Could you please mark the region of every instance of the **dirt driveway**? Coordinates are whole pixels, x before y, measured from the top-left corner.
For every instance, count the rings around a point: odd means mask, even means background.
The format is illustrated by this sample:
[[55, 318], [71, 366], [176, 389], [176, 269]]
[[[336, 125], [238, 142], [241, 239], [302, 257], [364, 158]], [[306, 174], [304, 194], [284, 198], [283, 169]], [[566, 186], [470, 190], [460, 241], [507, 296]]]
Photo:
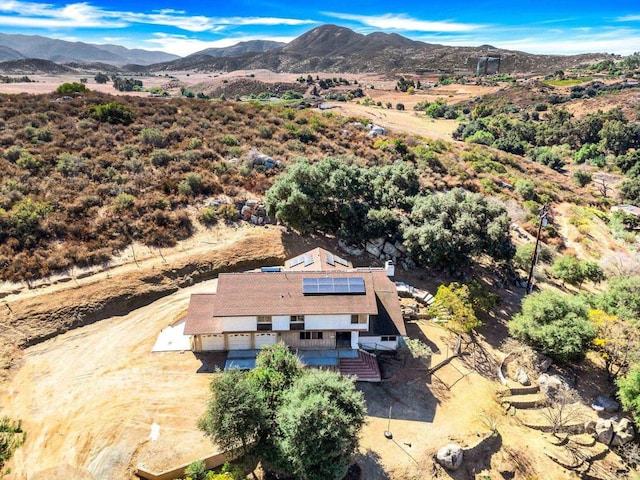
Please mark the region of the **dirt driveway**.
[[[187, 308], [189, 294], [214, 290], [217, 280], [212, 280], [179, 291], [123, 317], [114, 317], [67, 333], [26, 350], [23, 365], [9, 384], [0, 391], [2, 413], [22, 420], [28, 434], [26, 443], [16, 454], [9, 479], [42, 479], [69, 478], [69, 471], [78, 479], [127, 479], [139, 460], [151, 467], [164, 467], [163, 463], [187, 462], [215, 450], [196, 428], [197, 418], [201, 415], [208, 393], [209, 373], [197, 373], [202, 364], [191, 352], [150, 353], [159, 332]], [[161, 448], [148, 441], [154, 423], [159, 426]], [[153, 456], [145, 455], [145, 449], [153, 450]]]

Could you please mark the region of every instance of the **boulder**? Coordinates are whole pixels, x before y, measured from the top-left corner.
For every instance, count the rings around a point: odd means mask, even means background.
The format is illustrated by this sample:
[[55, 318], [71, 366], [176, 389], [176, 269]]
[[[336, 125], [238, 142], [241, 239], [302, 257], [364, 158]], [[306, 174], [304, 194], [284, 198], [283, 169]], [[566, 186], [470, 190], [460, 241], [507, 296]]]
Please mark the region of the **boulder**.
[[463, 461], [463, 450], [460, 446], [453, 444], [448, 444], [437, 451], [436, 458], [437, 462], [446, 469], [451, 471], [455, 471], [462, 465]]
[[632, 441], [635, 436], [635, 432], [633, 424], [629, 419], [623, 418], [618, 422], [614, 424], [614, 435], [612, 440], [611, 445], [616, 446], [621, 446], [626, 444]]
[[569, 386], [565, 379], [558, 375], [554, 375], [543, 373], [538, 377], [537, 382], [539, 386], [541, 393], [548, 399], [553, 399], [557, 394], [560, 390], [568, 390]]
[[383, 248], [383, 252], [388, 255], [392, 257], [396, 257], [400, 255], [400, 252], [396, 249], [394, 245], [388, 242], [385, 242]]
[[529, 377], [527, 373], [524, 369], [520, 368], [518, 368], [515, 375], [515, 380], [520, 384], [524, 386], [529, 386], [531, 383]]
[[610, 445], [614, 435], [613, 424], [611, 420], [600, 419], [596, 422], [595, 429], [595, 437], [597, 441], [605, 444], [606, 445]]
[[377, 258], [380, 257], [384, 243], [380, 244], [374, 241], [367, 241], [365, 245], [365, 248], [368, 253]]
[[620, 407], [619, 403], [615, 400], [609, 397], [603, 395], [599, 395], [591, 406], [596, 410], [600, 411], [604, 410], [606, 412], [612, 413], [618, 411]]

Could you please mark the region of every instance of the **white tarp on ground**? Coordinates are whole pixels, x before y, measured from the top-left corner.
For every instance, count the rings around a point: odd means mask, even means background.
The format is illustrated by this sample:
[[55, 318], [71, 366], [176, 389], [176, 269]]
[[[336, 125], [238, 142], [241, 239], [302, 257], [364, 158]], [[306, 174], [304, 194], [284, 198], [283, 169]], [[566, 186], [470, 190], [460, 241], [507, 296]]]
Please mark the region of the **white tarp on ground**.
[[191, 349], [189, 336], [184, 335], [185, 319], [173, 325], [165, 327], [160, 333], [152, 350], [153, 352], [172, 351], [190, 351]]

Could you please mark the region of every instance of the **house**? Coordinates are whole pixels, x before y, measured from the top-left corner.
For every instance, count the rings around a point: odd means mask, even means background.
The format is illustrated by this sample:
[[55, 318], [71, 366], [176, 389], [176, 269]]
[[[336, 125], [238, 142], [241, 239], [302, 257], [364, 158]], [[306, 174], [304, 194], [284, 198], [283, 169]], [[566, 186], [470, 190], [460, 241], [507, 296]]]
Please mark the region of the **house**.
[[623, 212], [627, 214], [632, 215], [639, 217], [640, 217], [640, 207], [639, 207], [632, 205], [615, 205], [617, 206], [612, 206], [610, 210], [612, 212], [610, 213], [619, 212]]
[[219, 274], [216, 294], [195, 294], [191, 296], [187, 314], [184, 333], [190, 336], [193, 352], [253, 350], [281, 341], [292, 348], [300, 350], [353, 350], [364, 349], [375, 350], [396, 349], [406, 332], [395, 285], [384, 268], [354, 268], [351, 263], [321, 248], [317, 248], [287, 261], [283, 267], [265, 267], [257, 271]]

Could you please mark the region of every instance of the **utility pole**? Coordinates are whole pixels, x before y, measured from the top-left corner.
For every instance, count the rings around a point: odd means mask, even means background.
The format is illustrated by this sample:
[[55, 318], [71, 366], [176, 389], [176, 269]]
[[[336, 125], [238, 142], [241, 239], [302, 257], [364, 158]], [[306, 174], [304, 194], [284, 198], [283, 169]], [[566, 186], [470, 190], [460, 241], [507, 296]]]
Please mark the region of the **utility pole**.
[[547, 225], [547, 217], [549, 213], [549, 207], [546, 202], [541, 208], [541, 210], [538, 216], [539, 222], [534, 250], [532, 256], [529, 274], [527, 283], [526, 292], [528, 294], [532, 292], [533, 288], [533, 277], [535, 266], [537, 262], [538, 256], [538, 251], [542, 227]]

